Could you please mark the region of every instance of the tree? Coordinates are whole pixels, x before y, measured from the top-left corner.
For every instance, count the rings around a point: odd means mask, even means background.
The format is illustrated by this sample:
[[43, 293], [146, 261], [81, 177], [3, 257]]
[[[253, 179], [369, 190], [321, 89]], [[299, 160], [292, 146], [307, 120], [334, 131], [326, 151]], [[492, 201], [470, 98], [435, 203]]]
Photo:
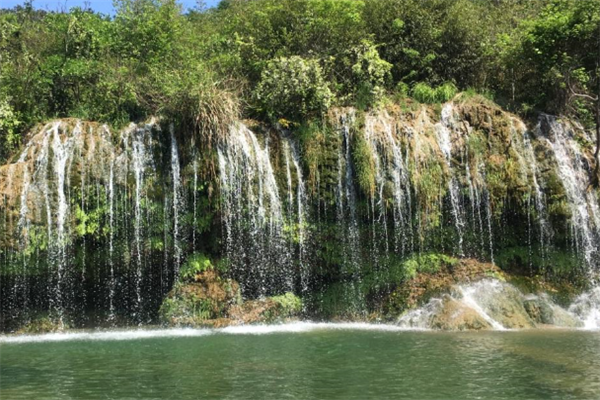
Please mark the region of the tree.
[[[567, 76], [575, 75], [579, 75], [578, 83], [580, 83], [579, 87], [575, 89], [569, 78], [568, 85], [570, 92], [569, 102], [571, 103], [576, 99], [582, 99], [587, 102], [590, 102], [595, 112], [595, 120], [596, 142], [595, 150], [594, 154], [595, 164], [594, 170], [591, 181], [591, 186], [596, 187], [600, 186], [600, 20], [599, 18], [598, 25], [596, 64], [596, 68], [594, 72], [593, 80], [584, 71], [578, 70], [580, 74], [575, 73], [571, 71]], [[595, 85], [591, 85], [588, 91], [585, 84], [590, 80], [594, 81]], [[595, 88], [595, 94], [592, 93]]]
[[255, 91], [255, 96], [263, 108], [264, 112], [272, 118], [288, 118], [297, 120], [304, 117], [323, 114], [329, 107], [333, 99], [333, 95], [328, 85], [323, 78], [321, 68], [317, 60], [307, 60], [297, 56], [282, 57], [269, 61], [261, 76], [261, 79]]

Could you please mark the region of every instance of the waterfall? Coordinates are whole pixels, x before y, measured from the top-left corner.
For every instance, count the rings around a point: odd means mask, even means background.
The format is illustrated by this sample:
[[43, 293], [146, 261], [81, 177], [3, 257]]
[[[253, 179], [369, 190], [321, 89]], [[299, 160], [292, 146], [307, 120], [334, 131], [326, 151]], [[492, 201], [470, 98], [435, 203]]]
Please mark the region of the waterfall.
[[440, 123], [435, 125], [439, 147], [444, 157], [449, 173], [448, 183], [451, 205], [451, 210], [455, 223], [455, 227], [458, 237], [458, 252], [460, 256], [464, 254], [463, 244], [464, 238], [464, 228], [465, 224], [462, 210], [460, 190], [456, 176], [455, 178], [452, 155], [451, 129], [453, 126], [453, 115], [454, 109], [451, 103], [447, 103], [442, 109]]
[[180, 246], [179, 218], [180, 210], [183, 208], [181, 190], [181, 182], [179, 158], [177, 144], [174, 134], [174, 128], [172, 124], [170, 127], [170, 134], [171, 148], [170, 152], [171, 158], [171, 167], [173, 191], [172, 208], [173, 206], [173, 231], [174, 263], [174, 279], [178, 278], [182, 254], [182, 250]]
[[[180, 161], [176, 142], [156, 135], [158, 131], [155, 121], [138, 125], [133, 124], [122, 133], [120, 143], [114, 143], [107, 127], [76, 120], [50, 122], [33, 135], [18, 159], [5, 170], [0, 169], [3, 176], [9, 171], [14, 172], [16, 185], [9, 187], [2, 181], [0, 197], [5, 199], [0, 213], [6, 217], [7, 239], [3, 243], [11, 247], [11, 257], [3, 257], [2, 270], [12, 279], [10, 300], [4, 296], [7, 284], [3, 282], [2, 313], [10, 313], [10, 318], [34, 318], [42, 312], [61, 325], [79, 324], [89, 317], [81, 311], [92, 305], [98, 313], [91, 315], [93, 319], [115, 323], [117, 314], [140, 323], [148, 319], [151, 311], [170, 286], [182, 256], [181, 242], [182, 216], [186, 212], [182, 192]], [[154, 188], [157, 178], [171, 173], [172, 193], [169, 189], [169, 209], [163, 220], [173, 222], [169, 229], [170, 239], [162, 243], [156, 236], [155, 228], [164, 214], [155, 211], [164, 200]], [[156, 253], [171, 241], [175, 247], [173, 258], [168, 260], [169, 276], [163, 283], [156, 280]], [[154, 142], [165, 141], [170, 158], [163, 161]], [[158, 283], [165, 285], [158, 296], [152, 295]]]
[[72, 296], [70, 284], [70, 271], [67, 270], [67, 243], [69, 236], [66, 225], [69, 208], [68, 199], [67, 201], [65, 182], [67, 178], [67, 162], [70, 160], [74, 146], [74, 141], [81, 133], [81, 129], [80, 124], [77, 124], [73, 131], [71, 136], [62, 141], [59, 134], [59, 123], [55, 123], [51, 130], [52, 140], [51, 148], [54, 157], [53, 162], [57, 194], [56, 229], [56, 240], [54, 244], [54, 251], [56, 274], [54, 305], [61, 327], [64, 323], [65, 309], [70, 306], [69, 301]]
[[581, 318], [586, 329], [600, 329], [600, 287], [595, 287], [595, 288], [578, 296], [569, 308], [569, 311]]
[[584, 165], [585, 159], [575, 138], [575, 131], [566, 123], [562, 123], [554, 117], [547, 115], [541, 115], [537, 130], [541, 131], [542, 124], [546, 124], [549, 128], [547, 137], [543, 137], [552, 151], [557, 167], [557, 172], [565, 191], [571, 213], [570, 220], [577, 245], [581, 246], [586, 267], [591, 270], [598, 267], [598, 244], [600, 240], [599, 223], [600, 214], [597, 201], [593, 196], [593, 192], [588, 192], [589, 176], [590, 171]]
[[351, 153], [350, 128], [353, 123], [356, 115], [352, 112], [347, 114], [343, 114], [339, 117], [341, 140], [338, 156], [338, 163], [336, 197], [336, 211], [338, 227], [342, 228], [340, 241], [343, 245], [343, 272], [351, 279], [347, 290], [346, 297], [350, 297], [350, 302], [355, 312], [361, 313], [365, 312], [364, 296], [361, 292], [362, 274], [361, 256], [360, 251], [361, 247], [357, 212], [356, 195], [353, 181], [354, 177]]
[[114, 153], [111, 158], [110, 167], [108, 188], [109, 204], [109, 266], [110, 270], [109, 285], [109, 321], [113, 321], [115, 317], [115, 306], [114, 302], [116, 285], [115, 281], [114, 266], [114, 259], [113, 261], [114, 253]]
[[132, 143], [132, 162], [135, 181], [135, 220], [134, 224], [135, 246], [135, 256], [136, 262], [135, 279], [136, 309], [139, 318], [142, 306], [142, 270], [143, 266], [142, 245], [142, 211], [142, 196], [144, 173], [146, 162], [146, 149], [144, 141], [145, 130], [134, 128]]
[[225, 250], [232, 272], [241, 284], [244, 293], [264, 295], [286, 290], [291, 290], [289, 277], [293, 275], [292, 257], [285, 242], [283, 209], [275, 176], [271, 164], [268, 143], [261, 147], [255, 134], [242, 124], [231, 127], [229, 134], [224, 142], [219, 145], [218, 154], [221, 187], [222, 209], [222, 218], [225, 240]]
[[546, 248], [551, 238], [546, 211], [545, 200], [545, 196], [541, 188], [538, 179], [539, 174], [535, 152], [531, 140], [530, 133], [523, 128], [523, 141], [525, 158], [529, 166], [531, 178], [530, 179], [533, 189], [534, 204], [537, 216], [537, 220], [539, 227], [539, 237], [540, 249], [542, 258], [545, 258]]
[[[528, 132], [523, 122], [507, 114], [477, 114], [469, 105], [445, 104], [439, 121], [431, 119], [432, 110], [424, 107], [409, 114], [392, 108], [361, 114], [349, 109], [331, 112], [332, 122], [320, 131], [251, 130], [242, 123], [234, 124], [213, 148], [218, 191], [213, 194], [210, 169], [213, 153], [200, 148], [186, 148], [185, 135], [173, 129], [162, 132], [155, 121], [131, 125], [117, 136], [98, 124], [70, 119], [51, 122], [32, 134], [22, 153], [0, 169], [0, 265], [3, 273], [1, 318], [24, 321], [47, 316], [67, 326], [82, 326], [89, 323], [145, 323], [153, 321], [162, 302], [179, 278], [179, 270], [195, 251], [229, 267], [217, 272], [239, 283], [244, 300], [293, 292], [306, 299], [307, 315], [318, 309], [328, 313], [323, 303], [332, 299], [347, 308], [343, 316], [362, 317], [386, 307], [385, 303], [411, 276], [430, 273], [426, 264], [412, 265], [417, 254], [433, 257], [451, 253], [499, 262], [501, 268], [512, 265], [523, 271], [528, 260], [531, 274], [550, 273], [580, 261], [592, 280], [600, 261], [600, 210], [596, 191], [588, 188], [593, 163], [590, 138], [575, 124], [543, 114], [536, 129]], [[358, 192], [359, 164], [353, 164], [366, 154], [374, 183], [373, 191]], [[471, 304], [474, 295], [467, 287], [453, 298], [493, 325], [477, 307], [483, 300]], [[212, 217], [220, 218], [222, 235], [212, 240]], [[556, 255], [556, 267], [548, 261]]]
[[192, 249], [195, 250], [196, 248], [196, 237], [197, 215], [197, 201], [198, 179], [198, 169], [197, 154], [194, 154], [193, 169], [193, 213], [192, 236]]
[[[297, 224], [295, 242], [297, 240], [298, 250], [299, 275], [301, 292], [306, 295], [309, 289], [310, 272], [308, 256], [309, 233], [307, 227], [308, 199], [306, 188], [300, 164], [300, 157], [297, 149], [293, 141], [289, 139], [285, 139], [284, 144], [284, 153], [286, 168], [286, 176], [288, 191], [288, 203], [290, 224]], [[294, 194], [290, 161], [293, 166], [296, 178], [296, 194], [294, 200]]]

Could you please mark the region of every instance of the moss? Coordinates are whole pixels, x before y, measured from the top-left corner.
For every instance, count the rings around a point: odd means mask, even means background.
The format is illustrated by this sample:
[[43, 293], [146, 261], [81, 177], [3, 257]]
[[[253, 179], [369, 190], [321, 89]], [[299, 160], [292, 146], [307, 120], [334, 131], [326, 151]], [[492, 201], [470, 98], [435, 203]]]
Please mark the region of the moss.
[[159, 311], [161, 322], [173, 325], [201, 325], [209, 321], [227, 317], [231, 306], [240, 302], [240, 296], [239, 285], [234, 281], [222, 278], [215, 270], [204, 262], [198, 261], [198, 265], [203, 271], [195, 275], [194, 281], [190, 283], [177, 283], [163, 302]]
[[[216, 269], [215, 265], [211, 261], [205, 254], [199, 253], [194, 253], [188, 257], [182, 266], [180, 270], [180, 279], [184, 281], [190, 280], [194, 280], [196, 276], [208, 270], [212, 270]], [[223, 268], [223, 264], [216, 264], [220, 267]]]
[[45, 333], [63, 331], [61, 330], [69, 329], [68, 325], [61, 324], [56, 320], [47, 315], [39, 315], [23, 325], [23, 326], [16, 331], [16, 333], [21, 334], [40, 334]]
[[495, 260], [498, 266], [504, 270], [524, 275], [538, 275], [548, 277], [554, 280], [559, 280], [563, 279], [576, 281], [578, 274], [581, 278], [582, 272], [580, 267], [581, 261], [574, 257], [572, 253], [556, 248], [542, 249], [537, 246], [531, 248], [526, 246], [518, 246], [505, 247], [498, 250], [495, 256]]
[[[382, 309], [388, 317], [395, 318], [410, 309], [426, 303], [431, 298], [447, 292], [456, 284], [469, 282], [486, 277], [493, 274], [502, 278], [503, 274], [495, 265], [481, 262], [471, 259], [456, 259], [442, 255], [437, 255], [431, 259], [436, 260], [432, 265], [431, 272], [423, 272], [416, 274], [394, 290], [383, 300]], [[440, 265], [438, 260], [442, 261]]]
[[363, 300], [364, 296], [358, 282], [357, 283], [347, 282], [337, 282], [329, 285], [320, 292], [315, 293], [312, 300], [313, 304], [312, 308], [317, 310], [319, 317], [329, 320], [342, 319], [353, 319], [362, 318], [366, 313]]
[[446, 193], [445, 176], [444, 170], [439, 161], [429, 157], [424, 165], [413, 169], [412, 180], [417, 196], [419, 217], [421, 218], [420, 225], [422, 233], [439, 226], [442, 214], [441, 204], [441, 200]]
[[289, 292], [282, 295], [274, 296], [267, 299], [267, 302], [272, 302], [273, 306], [266, 309], [263, 313], [263, 315], [265, 322], [271, 322], [280, 321], [298, 316], [302, 310], [302, 300], [293, 293]]
[[364, 131], [361, 130], [354, 133], [352, 144], [352, 159], [356, 174], [358, 185], [362, 192], [369, 197], [373, 195], [375, 191], [375, 164], [374, 155], [371, 147], [365, 137]]
[[[314, 194], [318, 193], [327, 197], [328, 190], [335, 185], [336, 179], [338, 152], [339, 154], [339, 135], [334, 134], [332, 127], [319, 121], [314, 120], [310, 120], [303, 123], [293, 131], [295, 137], [299, 140], [302, 158], [308, 172], [306, 176], [307, 187], [310, 193]], [[335, 199], [326, 197], [325, 201], [332, 203]]]
[[439, 272], [444, 266], [451, 267], [457, 264], [458, 259], [444, 254], [430, 253], [428, 254], [418, 255], [414, 255], [404, 261], [401, 265], [401, 267], [404, 272], [406, 277], [410, 279], [414, 278], [419, 273], [427, 273], [431, 274]]

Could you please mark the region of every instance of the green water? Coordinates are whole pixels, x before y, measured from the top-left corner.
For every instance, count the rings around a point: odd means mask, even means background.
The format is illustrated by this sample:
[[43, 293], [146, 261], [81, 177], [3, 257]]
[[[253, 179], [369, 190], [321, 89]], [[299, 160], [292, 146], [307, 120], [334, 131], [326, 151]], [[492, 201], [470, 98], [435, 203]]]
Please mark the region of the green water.
[[202, 333], [190, 330], [192, 336], [170, 336], [139, 338], [132, 336], [75, 336], [67, 341], [45, 341], [38, 338], [33, 342], [15, 343], [4, 341], [0, 343], [0, 399], [203, 399], [216, 398], [239, 399], [412, 399], [424, 398], [543, 399], [598, 398], [600, 394], [600, 332], [552, 331], [451, 333], [355, 329], [325, 329], [318, 327], [299, 331], [252, 334], [243, 331]]

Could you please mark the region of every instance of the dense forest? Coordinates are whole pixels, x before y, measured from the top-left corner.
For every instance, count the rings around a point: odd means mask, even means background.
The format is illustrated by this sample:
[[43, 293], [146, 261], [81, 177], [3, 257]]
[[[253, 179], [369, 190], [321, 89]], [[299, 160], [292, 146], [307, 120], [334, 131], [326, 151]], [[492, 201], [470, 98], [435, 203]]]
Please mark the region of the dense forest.
[[497, 103], [526, 117], [537, 111], [572, 115], [592, 127], [595, 123], [600, 85], [600, 2], [596, 0], [333, 0], [225, 0], [209, 10], [200, 5], [184, 14], [176, 0], [116, 0], [114, 16], [101, 15], [78, 7], [64, 12], [48, 12], [34, 9], [30, 3], [0, 13], [0, 158], [5, 158], [22, 144], [21, 134], [38, 122], [57, 117], [76, 117], [118, 125], [156, 115], [167, 115], [201, 132], [208, 132], [207, 125], [241, 116], [293, 124], [316, 120], [332, 105], [352, 105], [364, 109], [411, 98], [423, 103], [447, 101], [456, 91], [473, 91], [494, 99]]

